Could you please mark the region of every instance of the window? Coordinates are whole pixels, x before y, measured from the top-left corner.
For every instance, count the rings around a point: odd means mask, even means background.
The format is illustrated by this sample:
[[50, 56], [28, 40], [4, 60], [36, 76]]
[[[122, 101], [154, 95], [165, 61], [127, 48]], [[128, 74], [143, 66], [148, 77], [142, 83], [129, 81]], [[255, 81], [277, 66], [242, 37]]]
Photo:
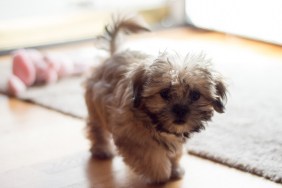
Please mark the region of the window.
[[282, 0], [185, 0], [185, 6], [186, 18], [188, 22], [198, 27], [208, 29], [215, 30], [238, 35], [264, 41], [278, 44], [282, 45]]

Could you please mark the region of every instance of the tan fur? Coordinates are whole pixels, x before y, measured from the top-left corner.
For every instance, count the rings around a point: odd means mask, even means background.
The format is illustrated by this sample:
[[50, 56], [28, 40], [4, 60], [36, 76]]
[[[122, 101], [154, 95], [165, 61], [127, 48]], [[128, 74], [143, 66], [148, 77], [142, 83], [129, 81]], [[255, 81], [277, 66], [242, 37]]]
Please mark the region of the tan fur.
[[[135, 51], [126, 51], [115, 53], [116, 49], [115, 43], [118, 32], [125, 30], [135, 32], [145, 30], [143, 26], [136, 23], [132, 20], [121, 20], [106, 30], [112, 56], [95, 68], [91, 76], [86, 83], [85, 99], [89, 113], [87, 126], [88, 136], [92, 144], [91, 151], [94, 157], [101, 158], [109, 158], [114, 155], [110, 143], [112, 137], [119, 153], [127, 164], [137, 173], [155, 183], [165, 182], [170, 179], [179, 178], [184, 174], [184, 170], [179, 166], [178, 162], [182, 154], [182, 145], [190, 134], [204, 128], [205, 122], [210, 120], [214, 111], [223, 112], [224, 106], [222, 101], [225, 97], [226, 88], [219, 75], [210, 68], [210, 61], [202, 55], [193, 55], [189, 54], [183, 58], [177, 55], [164, 52], [155, 57]], [[134, 25], [134, 29], [130, 28]]]

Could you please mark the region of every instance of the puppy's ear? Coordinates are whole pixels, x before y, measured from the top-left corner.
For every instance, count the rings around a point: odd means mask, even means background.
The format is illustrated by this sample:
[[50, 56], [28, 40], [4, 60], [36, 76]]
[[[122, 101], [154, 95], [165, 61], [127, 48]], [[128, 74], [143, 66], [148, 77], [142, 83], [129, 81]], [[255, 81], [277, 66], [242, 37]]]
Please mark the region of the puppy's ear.
[[142, 100], [142, 96], [143, 86], [145, 82], [144, 73], [145, 75], [145, 69], [143, 67], [136, 70], [135, 70], [131, 78], [132, 78], [132, 82], [133, 96], [133, 105], [136, 109], [137, 108], [141, 105]]
[[215, 83], [217, 84], [215, 85], [216, 93], [217, 97], [216, 98], [213, 102], [213, 106], [214, 110], [218, 112], [219, 113], [224, 113], [226, 100], [227, 100], [227, 95], [226, 97], [227, 90], [226, 85], [223, 81], [222, 79], [217, 79]]

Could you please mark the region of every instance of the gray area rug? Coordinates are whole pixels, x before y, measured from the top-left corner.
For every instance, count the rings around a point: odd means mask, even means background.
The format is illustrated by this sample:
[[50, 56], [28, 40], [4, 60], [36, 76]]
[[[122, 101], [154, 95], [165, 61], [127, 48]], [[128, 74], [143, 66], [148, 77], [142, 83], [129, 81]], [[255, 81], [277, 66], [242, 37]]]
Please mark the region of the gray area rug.
[[[226, 76], [229, 83], [229, 99], [227, 105], [225, 114], [216, 115], [205, 131], [192, 137], [187, 146], [188, 151], [193, 154], [205, 158], [258, 175], [282, 184], [282, 83], [282, 60], [264, 61], [257, 62], [256, 60], [264, 57], [254, 53], [250, 50], [242, 50], [240, 54], [234, 54], [232, 48], [229, 49], [218, 44], [214, 44], [207, 48], [203, 46], [198, 46], [214, 58], [215, 66]], [[59, 81], [57, 84], [41, 87], [32, 88], [19, 98], [25, 100], [80, 118], [85, 118], [86, 114], [86, 110], [83, 99], [83, 95], [82, 78], [71, 78]], [[4, 64], [0, 64], [1, 75], [8, 71], [4, 66]], [[213, 50], [215, 46], [224, 49], [224, 55], [219, 54], [220, 50]], [[185, 44], [179, 42], [178, 48], [183, 49]], [[187, 49], [187, 43], [184, 48]], [[194, 48], [193, 44], [189, 44]], [[141, 49], [143, 45], [139, 45]]]

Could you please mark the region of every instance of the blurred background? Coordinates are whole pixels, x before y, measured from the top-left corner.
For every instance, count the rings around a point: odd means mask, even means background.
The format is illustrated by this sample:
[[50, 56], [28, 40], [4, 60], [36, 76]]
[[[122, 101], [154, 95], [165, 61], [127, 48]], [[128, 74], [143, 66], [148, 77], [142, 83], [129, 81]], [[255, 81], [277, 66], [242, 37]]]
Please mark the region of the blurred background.
[[282, 0], [262, 0], [258, 1], [252, 0], [155, 0], [121, 0], [117, 1], [113, 0], [47, 0], [0, 0], [0, 53], [3, 54], [15, 49], [27, 47], [37, 47], [86, 40], [90, 40], [102, 31], [103, 27], [110, 17], [111, 13], [120, 13], [124, 14], [137, 12], [141, 14], [155, 29], [159, 29], [183, 25], [228, 33], [242, 36], [275, 44], [282, 45]]

